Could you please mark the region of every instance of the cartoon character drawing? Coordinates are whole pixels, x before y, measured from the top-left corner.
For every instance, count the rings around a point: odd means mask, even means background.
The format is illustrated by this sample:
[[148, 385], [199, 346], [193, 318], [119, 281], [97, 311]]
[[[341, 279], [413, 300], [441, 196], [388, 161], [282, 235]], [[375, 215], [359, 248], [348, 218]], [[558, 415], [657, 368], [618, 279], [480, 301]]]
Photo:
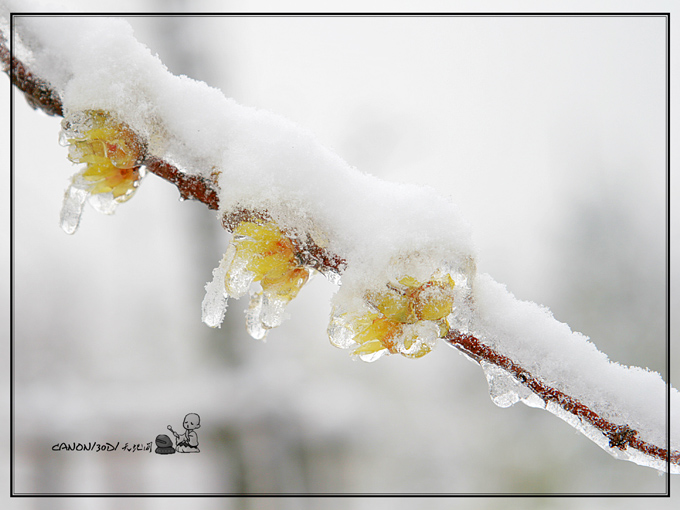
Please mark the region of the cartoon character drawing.
[[200, 416], [195, 413], [189, 413], [184, 417], [183, 426], [186, 433], [182, 436], [174, 431], [170, 425], [167, 426], [168, 430], [172, 432], [177, 440], [176, 451], [179, 453], [199, 453], [198, 444], [198, 437], [195, 431], [196, 429], [200, 428]]

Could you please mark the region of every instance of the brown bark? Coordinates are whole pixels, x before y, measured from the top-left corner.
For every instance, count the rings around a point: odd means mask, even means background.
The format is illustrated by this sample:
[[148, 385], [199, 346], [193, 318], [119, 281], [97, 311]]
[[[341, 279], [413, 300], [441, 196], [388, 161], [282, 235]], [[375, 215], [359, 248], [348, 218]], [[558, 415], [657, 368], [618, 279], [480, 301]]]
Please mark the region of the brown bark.
[[10, 51], [3, 33], [0, 30], [0, 59], [3, 65], [3, 70], [9, 74], [12, 84], [24, 93], [27, 100], [32, 107], [39, 109], [50, 115], [54, 115], [63, 116], [63, 110], [61, 98], [57, 92], [51, 87], [49, 83], [37, 77], [20, 61], [13, 56]]
[[[542, 399], [546, 404], [552, 402], [558, 405], [563, 409], [600, 430], [604, 436], [608, 438], [610, 447], [626, 450], [629, 446], [646, 454], [664, 461], [668, 461], [668, 450], [641, 440], [636, 437], [638, 432], [625, 424], [617, 425], [603, 418], [578, 400], [544, 383], [511, 359], [497, 352], [479, 340], [475, 336], [452, 330], [443, 340], [462, 351], [477, 362], [486, 362], [497, 366], [510, 373], [521, 383]], [[672, 450], [670, 460], [672, 464], [680, 465], [680, 452]]]

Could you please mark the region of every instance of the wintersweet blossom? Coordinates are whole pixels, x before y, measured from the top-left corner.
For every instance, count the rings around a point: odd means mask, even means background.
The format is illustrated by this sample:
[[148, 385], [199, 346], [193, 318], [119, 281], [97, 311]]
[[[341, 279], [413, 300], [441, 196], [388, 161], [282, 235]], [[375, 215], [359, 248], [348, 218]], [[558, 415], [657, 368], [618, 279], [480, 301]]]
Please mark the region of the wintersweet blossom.
[[109, 214], [113, 212], [118, 204], [130, 199], [136, 190], [144, 173], [141, 162], [144, 151], [144, 144], [134, 132], [124, 123], [116, 119], [111, 113], [99, 110], [88, 110], [67, 115], [62, 122], [61, 143], [69, 148], [68, 159], [74, 163], [79, 164], [84, 163], [85, 167], [72, 177], [70, 186], [66, 193], [62, 213], [62, 227], [68, 232], [75, 231], [85, 201], [89, 198], [93, 206], [101, 212]]
[[394, 282], [389, 283], [379, 291], [369, 291], [365, 293], [361, 308], [349, 311], [335, 309], [328, 332], [332, 343], [339, 348], [352, 348], [352, 355], [366, 361], [372, 361], [387, 353], [400, 354], [409, 358], [419, 358], [431, 351], [437, 339], [446, 335], [451, 327], [447, 318], [453, 311], [455, 282], [448, 273], [441, 276], [434, 276], [428, 281], [423, 283], [410, 276], [405, 276]]
[[225, 256], [226, 263], [225, 289], [228, 296], [237, 298], [244, 294], [252, 282], [259, 282], [263, 290], [253, 295], [247, 315], [247, 329], [254, 338], [264, 338], [268, 329], [278, 326], [283, 321], [283, 309], [295, 297], [310, 277], [311, 270], [301, 265], [296, 256], [294, 244], [273, 221], [262, 220], [260, 221], [243, 221], [234, 229], [232, 242]]

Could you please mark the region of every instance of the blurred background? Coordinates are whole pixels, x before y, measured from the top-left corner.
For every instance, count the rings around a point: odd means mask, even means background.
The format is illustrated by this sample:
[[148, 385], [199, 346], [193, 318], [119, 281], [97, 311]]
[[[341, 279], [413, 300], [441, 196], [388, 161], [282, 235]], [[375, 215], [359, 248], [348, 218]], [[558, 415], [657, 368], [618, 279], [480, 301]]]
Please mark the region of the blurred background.
[[[325, 333], [334, 286], [318, 275], [289, 307], [290, 319], [263, 342], [248, 338], [244, 326], [245, 300], [231, 302], [223, 328], [214, 331], [200, 322], [202, 293], [230, 238], [203, 204], [179, 201], [175, 187], [149, 174], [134, 198], [109, 218], [87, 206], [78, 233], [68, 237], [58, 226], [62, 196], [75, 169], [58, 143], [59, 120], [33, 111], [18, 93], [14, 101], [13, 246], [13, 444], [15, 492], [35, 494], [275, 494], [282, 493], [469, 494], [663, 494], [669, 479], [651, 469], [616, 460], [553, 415], [519, 404], [505, 410], [492, 405], [482, 370], [445, 344], [418, 361], [392, 356], [367, 365], [330, 346]], [[159, 55], [171, 72], [203, 80], [243, 104], [271, 110], [301, 124], [356, 168], [388, 180], [430, 185], [460, 204], [475, 233], [479, 269], [505, 284], [517, 297], [549, 306], [557, 319], [586, 334], [615, 362], [651, 368], [668, 378], [666, 99], [666, 31], [663, 17], [140, 17], [129, 18], [138, 39]], [[185, 414], [200, 414], [199, 454], [162, 456], [147, 452], [53, 452], [52, 445], [63, 442], [149, 443], [170, 426], [181, 432]], [[187, 500], [145, 499], [13, 499], [17, 508], [178, 508]], [[191, 503], [194, 508], [312, 508], [317, 499], [203, 499]], [[410, 500], [322, 500], [328, 507], [406, 507]], [[503, 500], [509, 508], [569, 508], [570, 499]], [[635, 507], [641, 500], [597, 499], [580, 501], [585, 508]], [[455, 502], [465, 508], [495, 508], [499, 499], [472, 499]], [[186, 8], [183, 2], [136, 2], [137, 9]], [[452, 500], [429, 499], [428, 508], [450, 507]], [[0, 93], [9, 94], [9, 80], [1, 79]]]

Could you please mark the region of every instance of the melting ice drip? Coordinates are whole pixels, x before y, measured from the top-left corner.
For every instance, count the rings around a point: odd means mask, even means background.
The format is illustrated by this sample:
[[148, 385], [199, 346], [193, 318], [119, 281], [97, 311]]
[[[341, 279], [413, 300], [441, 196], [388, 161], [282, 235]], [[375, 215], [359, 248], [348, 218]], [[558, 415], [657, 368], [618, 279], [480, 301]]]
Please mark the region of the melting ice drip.
[[252, 292], [249, 308], [246, 314], [246, 327], [250, 335], [257, 339], [264, 339], [269, 329], [279, 326], [285, 318], [285, 308], [309, 279], [312, 271], [300, 264], [293, 245], [273, 221], [242, 221], [234, 230], [234, 237], [218, 268], [213, 271], [213, 280], [206, 287], [206, 295], [203, 302], [203, 321], [211, 327], [218, 327], [223, 320], [229, 297], [236, 298], [243, 296], [254, 282], [260, 282], [261, 290]]
[[492, 400], [497, 406], [504, 408], [509, 407], [520, 401], [522, 401], [531, 407], [536, 407], [545, 408], [545, 403], [539, 397], [508, 372], [493, 364], [482, 361], [481, 366], [485, 374], [489, 387], [489, 393]]
[[246, 314], [246, 328], [251, 337], [258, 339], [264, 339], [269, 329], [272, 329], [279, 326], [286, 317], [285, 310], [288, 300], [280, 299], [268, 292], [261, 291], [253, 293]]

